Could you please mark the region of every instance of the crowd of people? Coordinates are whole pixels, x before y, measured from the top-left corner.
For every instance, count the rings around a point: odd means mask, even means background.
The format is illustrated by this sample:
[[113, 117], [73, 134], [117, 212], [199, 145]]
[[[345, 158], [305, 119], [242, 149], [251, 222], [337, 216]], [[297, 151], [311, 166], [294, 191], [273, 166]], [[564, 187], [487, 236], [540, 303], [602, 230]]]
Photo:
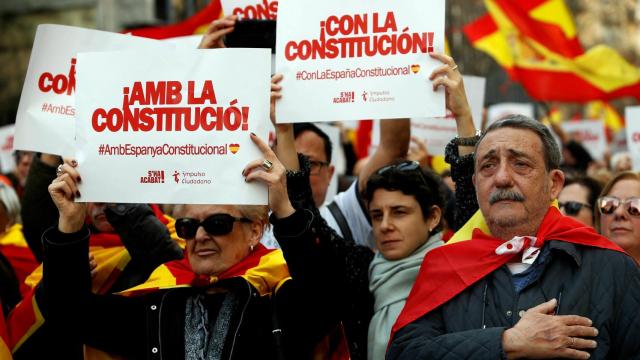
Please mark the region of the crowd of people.
[[[431, 73], [429, 86], [446, 92], [446, 106], [455, 118], [458, 135], [446, 146], [445, 155], [451, 169], [438, 175], [429, 165], [424, 145], [413, 150], [409, 119], [381, 120], [380, 144], [357, 171], [358, 175], [329, 202], [325, 199], [334, 168], [331, 154], [341, 145], [352, 155], [352, 144], [333, 144], [320, 128], [310, 123], [291, 124], [275, 122], [275, 110], [282, 95], [281, 74], [271, 77], [271, 118], [277, 135], [272, 147], [252, 133], [250, 138], [263, 156], [247, 164], [243, 171], [244, 181], [261, 183], [269, 189], [268, 205], [178, 205], [85, 203], [77, 185], [83, 182], [75, 161], [50, 154], [19, 154], [18, 163], [27, 162], [28, 175], [17, 184], [0, 184], [0, 295], [14, 359], [257, 359], [407, 359], [528, 358], [619, 359], [640, 358], [640, 313], [636, 311], [640, 297], [640, 177], [623, 158], [614, 154], [609, 165], [594, 161], [584, 147], [558, 129], [521, 115], [509, 115], [481, 131], [475, 127], [459, 69], [452, 57], [435, 53], [430, 55], [442, 64]], [[199, 47], [224, 48], [223, 36], [233, 30], [236, 19], [232, 16], [212, 22]]]

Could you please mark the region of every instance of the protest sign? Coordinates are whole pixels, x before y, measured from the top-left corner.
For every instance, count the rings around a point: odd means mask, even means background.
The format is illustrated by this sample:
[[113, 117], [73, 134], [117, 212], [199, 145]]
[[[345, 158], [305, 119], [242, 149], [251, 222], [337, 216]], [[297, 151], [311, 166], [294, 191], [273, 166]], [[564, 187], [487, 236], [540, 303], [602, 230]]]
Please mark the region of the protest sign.
[[[144, 203], [267, 204], [267, 190], [262, 184], [245, 182], [241, 171], [250, 161], [264, 158], [250, 138], [251, 131], [266, 141], [269, 121], [269, 94], [270, 90], [269, 53], [268, 49], [218, 49], [214, 50], [182, 50], [178, 57], [174, 51], [84, 53], [78, 54], [77, 131], [77, 158], [83, 182], [80, 189], [83, 201]], [[149, 59], [154, 59], [154, 66], [149, 66]]]
[[569, 136], [571, 138], [581, 142], [584, 147], [589, 153], [594, 160], [603, 160], [607, 148], [607, 144], [605, 130], [605, 126], [603, 120], [585, 120], [583, 121], [573, 121], [563, 122], [561, 125], [563, 129]]
[[632, 159], [633, 171], [640, 171], [640, 106], [625, 107], [625, 117], [627, 140], [627, 146]]
[[488, 107], [487, 114], [487, 120], [485, 128], [489, 127], [492, 123], [509, 115], [520, 114], [534, 119], [534, 109], [533, 104], [529, 103], [500, 103]]
[[[457, 126], [452, 114], [447, 111], [447, 117], [443, 118], [415, 118], [411, 119], [411, 135], [420, 139], [426, 143], [428, 151], [430, 155], [444, 155], [445, 147], [450, 140], [457, 136]], [[474, 124], [477, 129], [481, 129], [485, 90], [486, 79], [482, 77], [463, 75], [464, 84], [472, 114]]]
[[69, 156], [74, 154], [73, 144], [75, 131], [74, 118], [76, 113], [75, 96], [77, 79], [76, 72], [76, 53], [86, 51], [103, 51], [123, 49], [137, 49], [142, 51], [165, 45], [155, 40], [126, 35], [67, 26], [46, 24], [38, 26], [16, 118], [15, 149], [26, 150]]
[[278, 8], [278, 0], [221, 0], [222, 9], [225, 16], [230, 15], [237, 15], [239, 20], [253, 19], [264, 20], [276, 20]]
[[0, 161], [1, 169], [2, 173], [7, 173], [12, 171], [15, 167], [15, 161], [13, 155], [13, 148], [15, 127], [16, 126], [13, 124], [0, 127]]
[[440, 117], [445, 116], [444, 89], [434, 92], [428, 78], [432, 71], [443, 64], [429, 57], [428, 52], [444, 52], [444, 0], [424, 1], [419, 0], [385, 1], [336, 0], [308, 2], [293, 0], [280, 0], [278, 10], [276, 54], [276, 73], [283, 73], [282, 96], [276, 108], [278, 122], [307, 122], [356, 120], [366, 118], [379, 118]]

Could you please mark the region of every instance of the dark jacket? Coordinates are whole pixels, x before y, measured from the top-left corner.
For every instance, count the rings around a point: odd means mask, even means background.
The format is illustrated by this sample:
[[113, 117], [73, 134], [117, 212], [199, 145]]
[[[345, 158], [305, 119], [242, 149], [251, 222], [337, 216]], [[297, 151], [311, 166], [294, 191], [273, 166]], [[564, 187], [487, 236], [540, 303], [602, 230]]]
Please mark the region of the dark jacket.
[[[317, 263], [322, 251], [305, 239], [315, 238], [312, 226], [313, 214], [301, 209], [286, 219], [274, 220], [274, 233], [278, 239], [289, 240], [288, 250], [304, 252], [296, 258], [306, 258], [305, 265], [295, 261], [288, 264], [293, 280], [286, 281], [273, 296], [259, 296], [256, 290], [242, 278], [234, 278], [215, 283], [216, 295], [205, 291], [212, 288], [177, 288], [135, 297], [126, 297], [114, 295], [95, 295], [90, 293], [88, 266], [86, 261], [88, 248], [88, 232], [86, 228], [75, 234], [63, 234], [52, 228], [43, 235], [46, 257], [42, 296], [46, 296], [46, 312], [57, 334], [65, 334], [68, 343], [75, 339], [77, 344], [82, 343], [132, 359], [179, 359], [184, 357], [184, 334], [185, 300], [198, 292], [215, 304], [218, 292], [233, 292], [241, 300], [231, 319], [228, 334], [224, 340], [223, 359], [278, 359], [282, 358], [301, 359], [308, 357], [313, 346], [326, 332], [327, 324], [335, 323], [331, 315], [335, 310], [323, 295], [328, 286], [323, 276], [331, 272]], [[297, 281], [298, 266], [303, 266], [308, 282]], [[66, 353], [53, 355], [57, 358], [69, 358], [68, 348]], [[215, 317], [215, 305], [211, 305], [210, 314]], [[313, 286], [301, 286], [304, 282]]]
[[542, 275], [519, 293], [515, 291], [512, 275], [505, 265], [474, 284], [445, 304], [401, 329], [395, 336], [387, 355], [389, 359], [494, 359], [505, 358], [501, 341], [502, 333], [517, 323], [525, 310], [554, 298], [559, 300], [557, 315], [578, 315], [590, 318], [599, 332], [596, 339], [598, 346], [591, 354], [591, 359], [625, 359], [640, 358], [640, 311], [640, 272], [634, 261], [627, 255], [613, 251], [550, 240], [545, 246], [550, 255], [542, 263]]

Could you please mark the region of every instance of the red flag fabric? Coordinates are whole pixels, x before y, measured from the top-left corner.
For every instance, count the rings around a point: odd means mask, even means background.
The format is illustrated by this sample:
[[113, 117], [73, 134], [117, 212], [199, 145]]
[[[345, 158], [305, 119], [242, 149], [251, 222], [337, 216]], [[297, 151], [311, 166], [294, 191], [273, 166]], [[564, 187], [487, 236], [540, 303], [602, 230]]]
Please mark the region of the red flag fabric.
[[489, 13], [465, 26], [463, 30], [474, 47], [492, 56], [505, 70], [513, 80], [520, 82], [532, 98], [544, 101], [558, 101], [581, 102], [596, 100], [608, 100], [628, 96], [640, 99], [640, 69], [630, 64], [614, 50], [604, 45], [598, 45], [585, 52], [580, 46], [571, 15], [562, 0], [484, 0]]
[[150, 27], [137, 29], [129, 31], [132, 35], [156, 39], [163, 39], [204, 33], [207, 28], [212, 21], [218, 19], [222, 14], [222, 9], [220, 0], [212, 0], [205, 8], [191, 17], [179, 23], [171, 25], [165, 26]]
[[[491, 237], [478, 229], [475, 229], [471, 240], [454, 243], [435, 249], [428, 253], [424, 260], [414, 285], [410, 293], [405, 306], [399, 316], [392, 330], [391, 339], [398, 330], [447, 302], [481, 279], [520, 254], [506, 255], [496, 255], [496, 248], [503, 244], [504, 240]], [[562, 215], [556, 207], [550, 207], [541, 224], [536, 236], [537, 240], [535, 246], [540, 248], [546, 241], [554, 240], [617, 251], [624, 253], [622, 249], [612, 242], [576, 220]]]

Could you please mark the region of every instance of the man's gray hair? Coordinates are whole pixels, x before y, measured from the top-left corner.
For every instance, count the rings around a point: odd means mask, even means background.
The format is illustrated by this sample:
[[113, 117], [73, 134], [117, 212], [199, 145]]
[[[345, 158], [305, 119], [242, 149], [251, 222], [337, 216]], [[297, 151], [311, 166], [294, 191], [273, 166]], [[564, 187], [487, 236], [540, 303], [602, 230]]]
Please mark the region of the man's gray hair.
[[559, 168], [561, 160], [561, 153], [558, 145], [548, 128], [541, 123], [524, 115], [515, 114], [513, 115], [509, 115], [495, 122], [488, 127], [480, 137], [476, 145], [474, 156], [474, 162], [478, 147], [488, 133], [501, 128], [512, 128], [529, 130], [537, 134], [542, 142], [547, 171]]

